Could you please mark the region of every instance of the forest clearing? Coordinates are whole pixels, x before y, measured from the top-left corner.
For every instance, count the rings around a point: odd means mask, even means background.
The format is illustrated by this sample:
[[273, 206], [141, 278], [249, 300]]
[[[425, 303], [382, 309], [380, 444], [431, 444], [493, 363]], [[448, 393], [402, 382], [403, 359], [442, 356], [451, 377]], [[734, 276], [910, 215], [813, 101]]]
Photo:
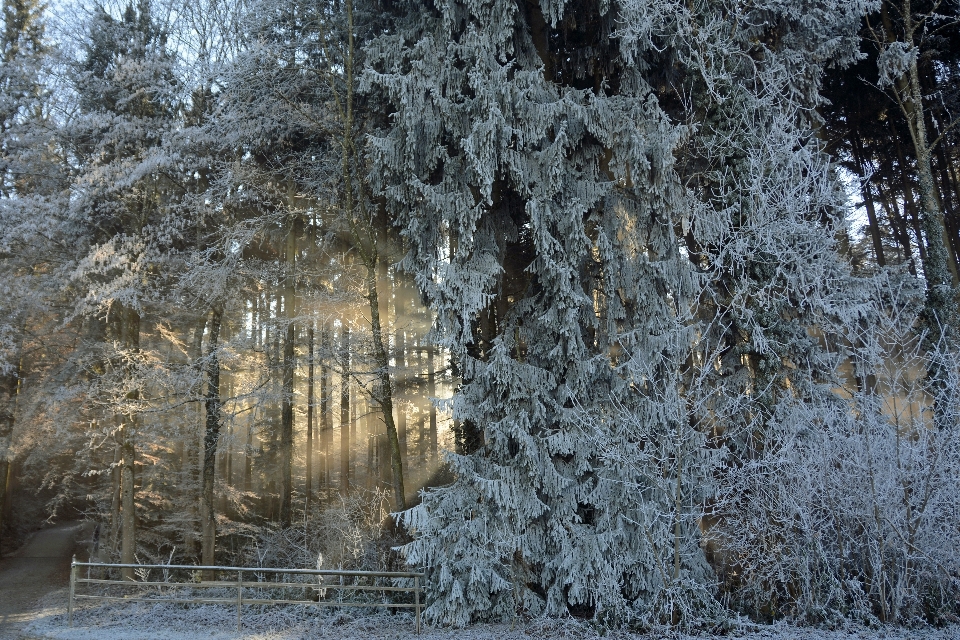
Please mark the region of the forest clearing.
[[[409, 607], [424, 604], [425, 637], [833, 637], [947, 638], [960, 620], [960, 2], [946, 0], [0, 0], [0, 559], [0, 575], [25, 603], [47, 598], [39, 613], [5, 612], [18, 631], [51, 638], [228, 635], [231, 597], [252, 637], [406, 637]], [[63, 626], [61, 539], [55, 560], [26, 551], [71, 522], [84, 523], [77, 628]], [[121, 598], [126, 587], [161, 593], [224, 590], [215, 604], [92, 603], [82, 595]], [[267, 606], [261, 600], [295, 601], [305, 593], [333, 609]], [[45, 577], [18, 592], [30, 566]]]

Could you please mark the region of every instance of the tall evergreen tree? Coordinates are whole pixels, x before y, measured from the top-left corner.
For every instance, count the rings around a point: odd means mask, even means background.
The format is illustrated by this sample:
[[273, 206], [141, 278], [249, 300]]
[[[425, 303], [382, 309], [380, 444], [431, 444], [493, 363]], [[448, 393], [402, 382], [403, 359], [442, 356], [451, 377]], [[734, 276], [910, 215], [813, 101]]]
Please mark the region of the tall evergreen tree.
[[41, 266], [50, 258], [49, 243], [45, 236], [49, 226], [36, 214], [47, 211], [43, 199], [56, 183], [60, 167], [50, 148], [45, 105], [46, 91], [41, 78], [49, 49], [44, 37], [43, 4], [30, 0], [4, 0], [2, 7], [3, 30], [0, 34], [0, 229], [0, 294], [0, 466], [0, 540], [4, 533], [8, 488], [12, 471], [13, 453], [12, 449], [18, 397], [23, 377], [23, 349], [30, 323], [30, 333], [38, 333], [45, 314], [45, 285], [55, 289], [49, 271]]
[[[409, 562], [429, 569], [432, 619], [457, 624], [524, 611], [557, 614], [568, 611], [672, 618], [709, 605], [710, 573], [698, 544], [697, 518], [710, 491], [709, 468], [718, 457], [705, 448], [713, 410], [699, 384], [716, 373], [717, 351], [735, 399], [785, 386], [791, 353], [771, 348], [780, 342], [806, 365], [815, 363], [816, 348], [805, 336], [817, 314], [802, 312], [801, 295], [814, 277], [841, 278], [845, 272], [833, 249], [840, 193], [812, 139], [809, 110], [817, 104], [817, 82], [824, 63], [849, 60], [862, 4], [817, 3], [799, 10], [774, 2], [749, 7], [723, 2], [449, 2], [397, 4], [396, 30], [371, 44], [365, 86], [385, 93], [393, 111], [391, 125], [373, 143], [376, 184], [412, 244], [404, 264], [438, 313], [437, 333], [455, 357], [464, 381], [452, 404], [470, 445], [449, 459], [458, 479], [450, 486], [432, 491], [404, 519], [418, 539], [404, 549]], [[754, 409], [740, 405], [743, 421]]]
[[79, 109], [78, 117], [63, 127], [63, 140], [73, 156], [75, 167], [69, 222], [80, 251], [73, 277], [78, 294], [77, 311], [87, 316], [92, 327], [103, 327], [93, 338], [119, 347], [107, 350], [108, 376], [100, 378], [115, 420], [120, 458], [120, 512], [113, 514], [115, 524], [118, 520], [122, 562], [134, 562], [136, 534], [135, 458], [143, 397], [139, 372], [143, 359], [140, 341], [142, 318], [154, 289], [149, 286], [151, 266], [156, 260], [155, 224], [163, 207], [175, 194], [162, 168], [168, 163], [162, 152], [162, 142], [174, 126], [179, 96], [173, 56], [167, 51], [166, 35], [152, 16], [149, 0], [143, 0], [136, 5], [128, 5], [120, 18], [98, 6], [87, 27], [82, 58], [72, 72]]
[[[49, 51], [44, 38], [43, 5], [29, 0], [5, 0], [2, 7], [3, 29], [0, 33], [0, 132], [0, 203], [5, 231], [2, 258], [5, 270], [16, 262], [21, 269], [25, 262], [16, 260], [13, 245], [27, 240], [21, 215], [25, 213], [22, 200], [27, 200], [43, 188], [45, 168], [42, 159], [47, 146], [37, 132], [44, 124], [44, 102], [46, 91], [41, 79], [44, 64]], [[9, 334], [17, 323], [18, 310], [10, 309], [4, 315], [4, 333]], [[17, 270], [13, 268], [7, 277], [13, 277]], [[35, 144], [41, 149], [30, 149]], [[10, 363], [4, 362], [5, 371]]]
[[43, 38], [44, 28], [41, 20], [43, 5], [36, 0], [5, 0], [2, 7], [3, 31], [0, 35], [0, 116], [0, 195], [10, 197], [20, 184], [22, 192], [25, 181], [28, 185], [31, 179], [28, 173], [18, 170], [16, 164], [17, 156], [26, 151], [23, 137], [28, 131], [23, 128], [24, 123], [33, 119], [42, 106], [43, 90], [40, 78], [44, 56], [47, 48]]

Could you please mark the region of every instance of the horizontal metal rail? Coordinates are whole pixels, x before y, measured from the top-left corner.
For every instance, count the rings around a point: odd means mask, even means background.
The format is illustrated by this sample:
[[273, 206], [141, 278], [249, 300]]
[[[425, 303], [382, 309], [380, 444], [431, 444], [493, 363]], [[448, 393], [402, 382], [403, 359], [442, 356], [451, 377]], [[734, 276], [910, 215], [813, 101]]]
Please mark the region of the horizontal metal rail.
[[240, 584], [236, 581], [225, 582], [221, 581], [211, 582], [207, 581], [199, 582], [167, 582], [145, 581], [127, 582], [105, 579], [77, 578], [75, 583], [102, 584], [114, 584], [135, 585], [141, 587], [154, 586], [158, 587], [205, 588], [236, 588], [240, 586], [247, 588], [273, 589], [278, 588], [307, 588], [315, 590], [337, 589], [347, 591], [411, 592], [413, 588], [405, 587], [349, 584], [345, 585], [326, 583], [312, 583], [264, 582], [252, 582], [244, 581]]
[[[108, 601], [131, 602], [168, 602], [181, 603], [204, 604], [222, 604], [224, 603], [233, 604], [237, 603], [235, 598], [202, 598], [180, 599], [161, 599], [145, 597], [129, 596], [108, 596], [98, 595], [76, 594], [75, 599], [103, 600]], [[244, 599], [244, 604], [249, 604], [250, 600]], [[134, 583], [127, 582], [123, 584], [129, 585]]]
[[406, 577], [410, 578], [423, 577], [424, 573], [414, 572], [384, 572], [343, 570], [311, 569], [273, 568], [221, 566], [145, 564], [115, 564], [80, 562], [74, 562], [74, 566], [83, 567], [154, 569], [236, 572], [261, 573], [313, 575], [356, 576], [401, 578]]
[[[183, 565], [163, 565], [117, 564], [78, 562], [74, 558], [71, 565], [68, 610], [68, 623], [72, 628], [75, 599], [136, 602], [167, 602], [183, 604], [202, 603], [235, 604], [237, 608], [237, 632], [242, 630], [242, 608], [244, 604], [290, 604], [323, 607], [381, 607], [389, 609], [410, 608], [415, 609], [416, 633], [420, 634], [422, 605], [420, 580], [424, 574], [416, 572], [385, 572], [312, 569], [268, 568]], [[159, 569], [165, 571], [178, 570], [237, 573], [237, 581], [164, 582], [150, 581], [114, 580], [99, 578], [79, 578], [76, 571], [80, 567], [86, 567], [106, 569], [133, 569], [140, 570]], [[123, 596], [112, 596], [75, 593], [77, 583], [122, 586], [184, 588], [228, 588], [237, 590], [236, 598], [195, 598]], [[395, 592], [405, 592], [414, 594], [414, 604], [355, 602], [332, 599], [322, 599], [327, 589], [350, 592], [366, 591]], [[259, 597], [244, 597], [244, 589], [277, 589], [309, 589], [317, 592], [317, 600], [274, 599]], [[413, 578], [414, 587], [385, 586], [327, 583], [321, 579], [328, 577]], [[244, 574], [317, 575], [321, 580], [314, 583], [270, 582], [244, 580]]]

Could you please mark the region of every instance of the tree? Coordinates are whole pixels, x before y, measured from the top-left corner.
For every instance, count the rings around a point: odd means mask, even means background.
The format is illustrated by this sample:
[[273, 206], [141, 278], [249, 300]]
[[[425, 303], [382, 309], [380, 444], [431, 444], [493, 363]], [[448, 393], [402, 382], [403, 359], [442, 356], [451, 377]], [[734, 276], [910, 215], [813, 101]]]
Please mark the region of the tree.
[[[436, 329], [462, 372], [463, 383], [452, 404], [466, 432], [464, 454], [448, 458], [457, 478], [452, 485], [431, 491], [403, 519], [417, 539], [404, 549], [409, 562], [429, 571], [431, 619], [449, 623], [510, 616], [521, 610], [555, 615], [570, 611], [602, 616], [664, 615], [669, 620], [708, 607], [709, 571], [698, 546], [695, 522], [710, 490], [701, 465], [717, 457], [704, 449], [714, 409], [748, 422], [754, 409], [766, 420], [763, 393], [786, 388], [790, 356], [815, 369], [818, 348], [805, 336], [821, 311], [795, 313], [813, 272], [832, 279], [845, 273], [833, 240], [842, 196], [812, 138], [809, 109], [815, 106], [822, 64], [852, 59], [855, 27], [865, 6], [816, 4], [817, 24], [782, 5], [735, 6], [724, 3], [449, 2], [424, 10], [420, 4], [397, 4], [395, 28], [369, 46], [365, 87], [387, 95], [392, 121], [373, 142], [375, 184], [412, 245], [404, 264], [438, 314]], [[713, 406], [696, 394], [728, 380], [732, 399], [761, 392], [749, 407]], [[609, 452], [622, 445], [631, 464]], [[634, 420], [618, 419], [617, 402]]]
[[0, 218], [4, 230], [0, 242], [0, 266], [3, 276], [3, 300], [0, 304], [3, 319], [0, 323], [0, 540], [3, 535], [9, 483], [12, 471], [13, 441], [19, 393], [23, 375], [23, 349], [29, 323], [42, 324], [46, 296], [36, 295], [39, 281], [48, 279], [42, 266], [49, 255], [49, 244], [43, 237], [44, 226], [31, 218], [44, 209], [42, 199], [55, 181], [50, 174], [57, 161], [49, 155], [48, 138], [44, 133], [47, 116], [44, 109], [46, 93], [41, 76], [50, 51], [44, 37], [43, 6], [36, 1], [6, 0], [2, 5], [3, 30], [0, 34], [0, 170]]
[[[135, 458], [142, 403], [142, 386], [137, 377], [144, 361], [140, 343], [142, 318], [150, 288], [144, 286], [151, 270], [153, 242], [151, 223], [156, 222], [162, 205], [172, 196], [170, 184], [158, 167], [163, 165], [162, 142], [172, 127], [178, 96], [172, 56], [167, 51], [165, 34], [153, 18], [149, 2], [128, 6], [119, 20], [98, 6], [86, 27], [83, 55], [72, 74], [79, 110], [79, 116], [62, 129], [63, 144], [69, 149], [76, 167], [69, 222], [87, 253], [79, 258], [72, 276], [78, 291], [77, 312], [94, 317], [90, 325], [107, 329], [100, 319], [106, 319], [112, 334], [95, 336], [100, 340], [112, 340], [119, 347], [109, 355], [109, 369], [116, 373], [107, 392], [115, 417], [119, 453], [120, 512], [113, 514], [114, 522], [120, 521], [121, 561], [134, 563], [136, 540]], [[132, 569], [127, 569], [124, 576], [132, 578]]]
[[[949, 290], [956, 285], [958, 237], [956, 162], [949, 149], [956, 138], [957, 92], [953, 87], [956, 83], [958, 40], [956, 33], [957, 15], [953, 5], [936, 2], [881, 2], [864, 17], [861, 29], [863, 58], [855, 65], [830, 71], [825, 92], [830, 101], [821, 108], [834, 153], [861, 179], [864, 203], [870, 222], [874, 260], [881, 266], [888, 261], [883, 251], [884, 226], [908, 258], [913, 259], [910, 235], [914, 235], [929, 294], [927, 314], [934, 325], [952, 326], [956, 303]], [[883, 224], [881, 212], [886, 214], [887, 225]], [[882, 211], [875, 211], [875, 204], [882, 204]]]
[[[861, 121], [849, 98], [841, 97], [832, 119], [833, 128], [848, 127], [858, 172], [864, 174], [873, 162], [864, 148], [863, 138], [884, 119], [887, 127], [874, 146], [891, 146], [887, 136], [892, 133], [905, 209], [910, 210], [928, 295], [923, 319], [930, 350], [939, 348], [941, 333], [951, 340], [960, 322], [957, 305], [958, 257], [960, 219], [951, 202], [958, 200], [955, 161], [943, 147], [957, 136], [957, 95], [955, 89], [957, 50], [956, 26], [960, 17], [952, 5], [939, 2], [886, 2], [865, 18], [863, 32], [869, 60], [859, 65], [859, 83], [872, 85], [865, 88], [868, 115], [883, 115]], [[884, 261], [879, 225], [870, 194], [864, 191], [864, 201], [869, 215], [875, 254], [881, 265]], [[889, 218], [902, 246], [909, 247], [905, 224], [895, 208], [887, 204]], [[929, 382], [935, 387], [942, 386], [948, 373], [939, 371], [936, 358], [930, 361]], [[879, 165], [884, 165], [883, 153], [873, 152]], [[848, 125], [839, 125], [841, 113]], [[943, 389], [932, 393], [942, 398]], [[939, 406], [936, 413], [944, 413], [945, 409]]]
[[957, 26], [958, 16], [938, 15], [939, 1], [929, 7], [915, 6], [908, 2], [898, 5], [886, 2], [881, 7], [881, 25], [870, 25], [870, 30], [881, 52], [878, 60], [880, 87], [890, 87], [906, 121], [915, 156], [922, 212], [921, 221], [926, 244], [925, 277], [928, 283], [928, 312], [933, 316], [928, 321], [931, 327], [941, 324], [954, 328], [959, 324], [954, 289], [958, 282], [956, 257], [950, 255], [952, 249], [945, 223], [942, 207], [937, 196], [932, 165], [933, 153], [947, 132], [956, 126], [960, 120], [954, 119], [941, 124], [942, 132], [931, 140], [928, 131], [927, 119], [929, 112], [924, 100], [918, 55], [924, 39], [937, 36], [937, 32]]
[[394, 386], [390, 371], [389, 359], [384, 339], [380, 297], [378, 286], [378, 271], [383, 264], [385, 245], [374, 236], [374, 221], [367, 205], [368, 191], [358, 173], [365, 173], [357, 142], [359, 128], [356, 123], [355, 86], [357, 68], [357, 49], [354, 38], [354, 0], [347, 0], [344, 4], [347, 40], [342, 56], [344, 68], [343, 87], [339, 92], [333, 68], [329, 69], [331, 86], [338, 99], [340, 122], [342, 129], [341, 152], [342, 156], [343, 208], [354, 235], [357, 248], [365, 267], [365, 292], [369, 305], [377, 387], [372, 395], [380, 407], [389, 444], [395, 509], [399, 512], [406, 509], [402, 455], [399, 436], [394, 417]]
[[17, 160], [25, 151], [23, 135], [28, 132], [22, 125], [34, 119], [42, 105], [44, 88], [39, 80], [45, 55], [48, 51], [44, 38], [44, 27], [42, 19], [43, 6], [38, 2], [31, 0], [6, 0], [3, 4], [2, 58], [0, 69], [0, 153], [0, 194], [8, 198], [17, 191], [21, 191], [35, 178], [17, 168]]
[[[331, 267], [343, 270], [336, 286], [325, 286], [327, 290], [366, 298], [372, 349], [371, 369], [349, 368], [349, 362], [366, 361], [348, 354], [340, 359], [347, 382], [360, 381], [379, 408], [390, 443], [395, 506], [404, 508], [403, 474], [398, 435], [393, 414], [391, 373], [387, 348], [385, 301], [378, 301], [389, 243], [383, 240], [385, 221], [371, 208], [365, 184], [365, 165], [357, 140], [362, 138], [367, 116], [355, 95], [357, 57], [360, 53], [353, 32], [370, 29], [367, 25], [354, 25], [353, 2], [340, 5], [280, 5], [264, 2], [254, 27], [263, 37], [241, 58], [233, 71], [230, 90], [236, 107], [233, 135], [252, 156], [246, 163], [260, 174], [255, 180], [264, 197], [266, 211], [286, 215], [279, 223], [283, 238], [275, 240], [278, 255], [284, 254], [284, 290], [288, 341], [284, 341], [284, 397], [292, 400], [295, 330], [290, 328], [304, 313], [295, 312], [296, 288], [316, 286], [321, 277], [293, 273], [298, 259], [323, 254], [338, 256]], [[292, 405], [284, 404], [281, 421], [280, 469], [286, 475], [292, 444]], [[287, 514], [288, 483], [281, 481], [281, 514]], [[342, 317], [341, 339], [347, 339], [347, 329], [354, 331], [352, 317]], [[255, 132], [245, 128], [255, 113], [261, 125]], [[342, 442], [341, 457], [350, 458], [349, 437]], [[345, 491], [350, 477], [341, 473], [341, 484]], [[375, 385], [366, 384], [368, 378], [376, 378]], [[322, 276], [332, 281], [332, 271]], [[352, 345], [364, 344], [354, 337]], [[297, 246], [303, 237], [308, 243]]]
[[[601, 623], [715, 625], [728, 604], [759, 618], [943, 620], [956, 613], [955, 426], [956, 353], [931, 306], [952, 286], [927, 282], [926, 304], [915, 275], [937, 272], [914, 134], [925, 126], [930, 177], [943, 214], [943, 247], [960, 246], [954, 126], [956, 47], [934, 5], [914, 5], [914, 44], [897, 44], [908, 21], [875, 3], [696, 0], [484, 0], [211, 3], [153, 2], [91, 10], [80, 26], [76, 59], [62, 61], [68, 83], [46, 92], [30, 2], [9, 0], [3, 80], [0, 197], [0, 347], [7, 403], [0, 405], [0, 448], [17, 451], [18, 479], [56, 490], [48, 512], [73, 503], [110, 518], [104, 558], [182, 558], [184, 563], [305, 562], [385, 569], [399, 534], [413, 536], [401, 553], [428, 573], [428, 617], [450, 624], [540, 614], [590, 617]], [[879, 67], [890, 98], [849, 90]], [[853, 237], [844, 219], [862, 200], [869, 234]], [[406, 511], [418, 479], [437, 485]], [[857, 60], [870, 25], [880, 46]], [[454, 398], [427, 406], [413, 390], [432, 399], [455, 386]], [[315, 501], [315, 436], [324, 455]], [[316, 365], [319, 370], [319, 430], [314, 430]]]

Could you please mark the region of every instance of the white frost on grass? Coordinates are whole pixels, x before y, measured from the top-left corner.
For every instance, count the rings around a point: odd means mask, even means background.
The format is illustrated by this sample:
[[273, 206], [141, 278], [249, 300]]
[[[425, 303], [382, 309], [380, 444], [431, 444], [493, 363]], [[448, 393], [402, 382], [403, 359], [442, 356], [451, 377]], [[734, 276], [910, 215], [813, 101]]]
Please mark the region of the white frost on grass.
[[667, 629], [640, 634], [603, 630], [578, 620], [533, 620], [512, 625], [479, 624], [463, 629], [427, 628], [418, 636], [410, 613], [353, 615], [331, 610], [308, 609], [301, 607], [245, 607], [243, 616], [244, 630], [238, 634], [235, 629], [236, 608], [214, 605], [183, 606], [160, 603], [110, 603], [99, 606], [87, 605], [75, 611], [74, 628], [68, 627], [62, 592], [58, 592], [59, 606], [44, 604], [36, 620], [26, 628], [23, 637], [33, 640], [405, 640], [588, 640], [603, 638], [614, 640], [707, 640], [711, 638], [739, 640], [960, 640], [960, 627], [907, 629], [894, 627], [871, 629], [855, 625], [833, 630], [791, 626], [786, 624], [764, 625], [745, 624], [718, 636], [689, 634]]

